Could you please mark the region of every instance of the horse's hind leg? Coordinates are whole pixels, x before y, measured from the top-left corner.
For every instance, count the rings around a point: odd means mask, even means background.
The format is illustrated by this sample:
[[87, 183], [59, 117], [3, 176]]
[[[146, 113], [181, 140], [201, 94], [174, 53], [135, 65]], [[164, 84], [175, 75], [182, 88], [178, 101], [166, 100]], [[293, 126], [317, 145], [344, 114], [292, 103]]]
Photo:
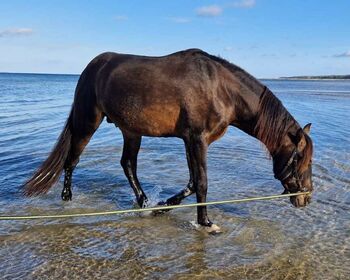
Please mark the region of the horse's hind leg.
[[193, 182], [191, 178], [189, 182], [187, 185], [183, 190], [166, 200], [165, 204], [168, 205], [177, 205], [181, 203], [182, 201], [182, 200], [191, 195], [194, 193], [193, 184]]
[[72, 199], [71, 182], [72, 177], [72, 173], [74, 169], [74, 167], [69, 167], [71, 168], [66, 168], [64, 169], [65, 173], [64, 186], [61, 195], [62, 200], [67, 201], [73, 200]]
[[70, 153], [65, 163], [64, 170], [65, 171], [64, 186], [61, 195], [62, 200], [67, 201], [73, 200], [72, 199], [72, 191], [71, 187], [72, 179], [72, 174], [75, 168], [79, 161], [79, 158], [83, 150], [89, 141], [95, 130], [93, 131], [92, 131], [88, 134], [76, 136], [73, 135], [72, 140], [72, 144], [71, 148]]
[[137, 201], [138, 205], [142, 208], [146, 207], [148, 199], [141, 187], [141, 186], [137, 177], [137, 156], [140, 148], [141, 142], [141, 136], [137, 136], [131, 135], [123, 131], [124, 143], [123, 152], [121, 160], [121, 164], [128, 180], [135, 194]]
[[[178, 193], [173, 196], [169, 198], [164, 202], [164, 201], [159, 202], [158, 205], [168, 206], [171, 205], [179, 205], [182, 201], [182, 200], [191, 195], [195, 192], [193, 185], [193, 179], [191, 169], [191, 164], [188, 147], [186, 144], [186, 156], [189, 169], [189, 174], [190, 178], [188, 183], [186, 187]], [[153, 214], [157, 215], [166, 212], [170, 211], [172, 209], [168, 209], [164, 210], [161, 210], [153, 211]]]
[[65, 162], [64, 169], [65, 173], [64, 186], [61, 195], [62, 200], [67, 201], [72, 200], [72, 192], [71, 188], [72, 174], [75, 168], [79, 161], [79, 158], [85, 147], [100, 124], [101, 124], [103, 117], [102, 113], [101, 113], [96, 110], [90, 110], [94, 112], [89, 114], [84, 110], [78, 111], [79, 106], [78, 108], [74, 108], [75, 110], [73, 116], [74, 116], [71, 124], [72, 126], [72, 131], [71, 148], [69, 152], [68, 156]]

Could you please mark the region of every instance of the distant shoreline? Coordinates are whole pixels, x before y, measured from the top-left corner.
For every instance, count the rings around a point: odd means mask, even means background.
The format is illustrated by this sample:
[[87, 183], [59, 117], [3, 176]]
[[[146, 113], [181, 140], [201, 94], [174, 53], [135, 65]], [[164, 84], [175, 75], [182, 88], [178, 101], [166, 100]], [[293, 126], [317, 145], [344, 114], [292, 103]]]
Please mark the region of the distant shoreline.
[[63, 73], [38, 73], [22, 72], [0, 72], [0, 74], [17, 75], [57, 75], [74, 76], [79, 76], [80, 74]]
[[297, 76], [285, 77], [281, 77], [278, 79], [285, 80], [348, 80], [350, 79], [350, 75], [323, 75], [321, 76]]

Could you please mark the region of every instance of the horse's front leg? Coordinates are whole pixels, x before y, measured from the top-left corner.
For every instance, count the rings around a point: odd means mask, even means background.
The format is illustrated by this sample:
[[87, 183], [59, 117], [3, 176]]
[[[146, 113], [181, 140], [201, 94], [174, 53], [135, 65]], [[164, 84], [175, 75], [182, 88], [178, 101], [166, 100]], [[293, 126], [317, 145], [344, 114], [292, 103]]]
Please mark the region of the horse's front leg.
[[[191, 135], [186, 143], [189, 153], [190, 167], [190, 171], [192, 175], [194, 189], [196, 193], [197, 203], [205, 203], [207, 195], [207, 153], [208, 145], [205, 139], [202, 135]], [[205, 227], [208, 232], [219, 232], [220, 228], [212, 223], [209, 219], [207, 213], [207, 206], [197, 206], [197, 216], [198, 224]]]

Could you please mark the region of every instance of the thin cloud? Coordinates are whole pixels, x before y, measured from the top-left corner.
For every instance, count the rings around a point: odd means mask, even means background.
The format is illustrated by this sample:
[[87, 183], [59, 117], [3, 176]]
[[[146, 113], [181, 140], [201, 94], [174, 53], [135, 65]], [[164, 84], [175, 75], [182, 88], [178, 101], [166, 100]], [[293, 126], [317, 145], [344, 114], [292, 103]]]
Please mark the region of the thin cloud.
[[350, 57], [350, 50], [349, 51], [342, 53], [333, 55], [335, 56], [333, 57]]
[[224, 49], [224, 51], [230, 52], [234, 50], [234, 48], [230, 46], [226, 46]]
[[33, 33], [33, 30], [29, 28], [15, 28], [11, 29], [8, 29], [0, 31], [0, 37], [17, 37], [21, 36], [30, 35]]
[[255, 6], [256, 5], [256, 1], [254, 0], [238, 0], [240, 1], [235, 1], [230, 4], [231, 7], [240, 8], [251, 8]]
[[167, 17], [166, 19], [175, 23], [183, 24], [188, 23], [191, 21], [189, 18], [179, 17]]
[[124, 21], [128, 20], [128, 17], [124, 15], [118, 15], [114, 17], [115, 20], [120, 21]]
[[223, 11], [222, 7], [221, 7], [217, 5], [212, 5], [210, 6], [206, 6], [200, 7], [196, 9], [196, 13], [198, 16], [205, 17], [216, 17], [221, 15]]
[[268, 53], [264, 53], [266, 54], [262, 54], [261, 57], [277, 57], [277, 55], [276, 54]]
[[216, 17], [220, 16], [223, 12], [225, 7], [226, 8], [253, 8], [256, 4], [256, 0], [238, 0], [231, 2], [222, 6], [217, 5], [203, 6], [196, 9], [196, 12], [197, 16], [206, 17]]

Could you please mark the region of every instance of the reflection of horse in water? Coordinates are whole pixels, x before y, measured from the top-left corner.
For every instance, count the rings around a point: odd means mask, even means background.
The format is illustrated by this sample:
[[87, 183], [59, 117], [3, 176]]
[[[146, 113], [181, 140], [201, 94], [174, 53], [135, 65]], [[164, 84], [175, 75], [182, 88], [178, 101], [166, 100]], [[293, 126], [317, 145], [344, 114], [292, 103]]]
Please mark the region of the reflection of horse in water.
[[[81, 75], [76, 89], [73, 106], [65, 126], [53, 151], [29, 181], [25, 185], [25, 193], [30, 196], [46, 192], [59, 178], [62, 171], [65, 170], [65, 176], [62, 200], [72, 200], [71, 177], [81, 153], [104, 118], [121, 129], [124, 139], [124, 145], [121, 163], [129, 182], [135, 193], [138, 204], [143, 208], [148, 200], [137, 178], [137, 158], [142, 136], [165, 137], [178, 137], [184, 140], [190, 176], [189, 183], [185, 189], [165, 202], [166, 205], [178, 204], [187, 196], [196, 193], [197, 202], [205, 202], [207, 194], [207, 150], [209, 145], [223, 135], [230, 124], [263, 142], [272, 156], [275, 177], [281, 181], [287, 192], [312, 191], [311, 170], [312, 142], [308, 135], [310, 124], [302, 130], [299, 125], [267, 87], [240, 68], [222, 59], [197, 49], [192, 49], [161, 57], [150, 57], [111, 53], [103, 53], [91, 61]], [[204, 226], [211, 226], [205, 205], [197, 208], [198, 216], [198, 223]], [[291, 198], [291, 202], [296, 206], [304, 206], [309, 202], [310, 196], [301, 195]]]

